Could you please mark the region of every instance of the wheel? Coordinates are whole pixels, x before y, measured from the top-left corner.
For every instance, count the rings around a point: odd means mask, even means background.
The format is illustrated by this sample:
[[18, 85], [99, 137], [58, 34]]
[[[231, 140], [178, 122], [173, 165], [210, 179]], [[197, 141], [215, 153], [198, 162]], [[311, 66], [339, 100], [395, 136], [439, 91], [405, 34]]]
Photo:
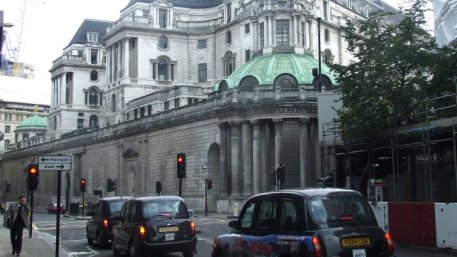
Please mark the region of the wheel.
[[87, 238], [88, 243], [89, 245], [93, 245], [93, 239], [89, 238]]
[[115, 247], [114, 240], [112, 243], [112, 247], [113, 255], [116, 257], [120, 257], [122, 255], [120, 250], [116, 249]]
[[132, 241], [129, 245], [129, 256], [132, 257], [141, 257], [146, 256], [146, 253], [141, 252], [141, 250], [136, 246], [135, 245]]
[[184, 251], [183, 253], [183, 257], [193, 257], [194, 255], [193, 251]]

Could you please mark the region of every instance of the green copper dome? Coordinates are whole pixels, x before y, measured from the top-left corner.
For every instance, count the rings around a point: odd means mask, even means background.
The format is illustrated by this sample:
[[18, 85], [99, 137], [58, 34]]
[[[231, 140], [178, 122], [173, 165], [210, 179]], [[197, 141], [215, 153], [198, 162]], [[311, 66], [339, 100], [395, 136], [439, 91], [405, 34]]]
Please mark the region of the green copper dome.
[[[297, 54], [271, 54], [259, 56], [246, 63], [234, 71], [231, 75], [216, 86], [216, 91], [221, 85], [226, 83], [225, 87], [229, 89], [240, 87], [240, 83], [245, 77], [259, 86], [263, 86], [274, 85], [277, 78], [280, 77], [284, 78], [285, 77], [280, 75], [286, 75], [286, 79], [292, 80], [295, 79], [294, 83], [298, 84], [298, 86], [308, 85], [312, 85], [314, 77], [312, 73], [313, 68], [318, 69], [319, 66], [318, 61], [309, 55]], [[328, 66], [323, 63], [321, 65], [321, 71], [331, 82], [334, 86], [336, 81]], [[257, 81], [255, 83], [254, 77]]]
[[37, 130], [42, 130], [46, 131], [47, 129], [47, 119], [39, 116], [40, 115], [36, 114], [31, 117], [25, 119], [16, 127], [16, 131], [20, 131]]

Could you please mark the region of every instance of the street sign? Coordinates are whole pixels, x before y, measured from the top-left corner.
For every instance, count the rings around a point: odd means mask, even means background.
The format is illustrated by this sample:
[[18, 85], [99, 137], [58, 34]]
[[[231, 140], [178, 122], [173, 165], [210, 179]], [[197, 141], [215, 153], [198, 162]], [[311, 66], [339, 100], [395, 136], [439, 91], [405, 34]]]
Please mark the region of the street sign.
[[72, 158], [71, 156], [60, 155], [56, 155], [54, 156], [39, 156], [39, 170], [48, 171], [67, 171], [71, 170]]
[[49, 163], [56, 164], [71, 164], [72, 157], [71, 156], [67, 156], [61, 155], [63, 156], [56, 155], [58, 156], [40, 156], [39, 159], [39, 164]]

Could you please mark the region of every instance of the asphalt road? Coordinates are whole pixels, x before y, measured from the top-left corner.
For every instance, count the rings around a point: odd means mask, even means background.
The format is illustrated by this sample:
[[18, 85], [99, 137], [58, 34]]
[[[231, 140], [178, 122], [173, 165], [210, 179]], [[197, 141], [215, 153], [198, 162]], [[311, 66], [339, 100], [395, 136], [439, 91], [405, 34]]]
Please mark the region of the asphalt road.
[[[79, 220], [72, 218], [68, 218], [62, 217], [60, 229], [60, 243], [62, 247], [74, 257], [104, 257], [113, 256], [110, 247], [92, 246], [88, 246], [85, 231], [86, 220]], [[197, 252], [196, 257], [207, 257], [211, 256], [211, 251], [213, 240], [216, 236], [231, 231], [227, 225], [228, 220], [224, 219], [197, 217], [196, 219], [198, 231], [202, 231], [198, 235]], [[430, 251], [430, 249], [397, 245], [395, 257], [457, 257], [457, 251], [449, 252], [445, 252], [440, 250], [436, 251]], [[34, 224], [37, 230], [51, 235], [55, 237], [56, 216], [47, 214], [35, 213], [34, 218]], [[172, 253], [156, 257], [182, 257], [182, 253]]]

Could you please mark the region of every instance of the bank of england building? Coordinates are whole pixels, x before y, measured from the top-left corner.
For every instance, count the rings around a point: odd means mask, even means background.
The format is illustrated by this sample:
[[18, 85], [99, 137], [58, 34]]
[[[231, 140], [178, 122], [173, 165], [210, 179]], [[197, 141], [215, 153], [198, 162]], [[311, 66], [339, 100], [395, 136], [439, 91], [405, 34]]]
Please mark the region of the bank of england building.
[[[335, 169], [335, 161], [321, 156], [322, 124], [333, 121], [337, 97], [333, 90], [337, 83], [327, 64], [348, 64], [354, 59], [347, 51], [341, 28], [347, 19], [362, 19], [374, 11], [390, 8], [377, 1], [351, 0], [132, 0], [120, 12], [119, 19], [113, 22], [88, 19], [83, 22], [60, 57], [53, 62], [51, 69], [51, 105], [46, 132], [39, 144], [21, 144], [15, 149], [4, 154], [1, 160], [1, 179], [12, 184], [13, 192], [18, 193], [26, 191], [27, 164], [37, 162], [39, 156], [60, 154], [72, 156], [72, 169], [64, 174], [62, 181], [62, 199], [64, 203], [80, 200], [79, 180], [83, 178], [87, 181], [87, 197], [93, 201], [92, 190], [102, 190], [103, 196], [118, 195], [156, 195], [156, 182], [161, 182], [163, 194], [179, 194], [176, 157], [178, 153], [186, 153], [186, 178], [182, 180], [182, 195], [194, 210], [204, 210], [205, 179], [211, 179], [213, 188], [208, 191], [208, 206], [210, 211], [231, 212], [233, 203], [240, 203], [251, 195], [275, 189], [270, 183], [270, 176], [281, 163], [286, 167], [286, 178], [283, 188], [315, 186], [319, 178]], [[42, 206], [55, 199], [57, 182], [55, 172], [41, 171], [36, 202]], [[107, 178], [117, 182], [116, 192], [106, 192]], [[322, 64], [319, 78], [319, 53]]]

